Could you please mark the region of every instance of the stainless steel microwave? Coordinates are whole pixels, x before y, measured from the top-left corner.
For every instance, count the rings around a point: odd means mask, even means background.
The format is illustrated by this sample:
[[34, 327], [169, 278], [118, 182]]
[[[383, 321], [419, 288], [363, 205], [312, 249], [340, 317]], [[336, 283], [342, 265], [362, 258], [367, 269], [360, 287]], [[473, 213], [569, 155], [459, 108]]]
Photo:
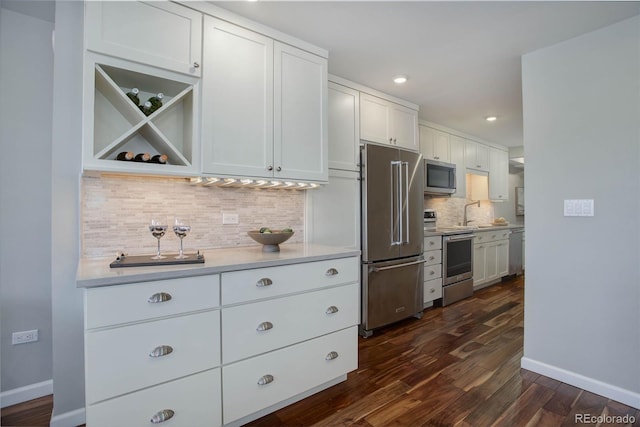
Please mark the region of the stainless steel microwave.
[[424, 189], [424, 194], [431, 194], [450, 195], [456, 192], [456, 165], [429, 159], [424, 159], [424, 178], [425, 182]]

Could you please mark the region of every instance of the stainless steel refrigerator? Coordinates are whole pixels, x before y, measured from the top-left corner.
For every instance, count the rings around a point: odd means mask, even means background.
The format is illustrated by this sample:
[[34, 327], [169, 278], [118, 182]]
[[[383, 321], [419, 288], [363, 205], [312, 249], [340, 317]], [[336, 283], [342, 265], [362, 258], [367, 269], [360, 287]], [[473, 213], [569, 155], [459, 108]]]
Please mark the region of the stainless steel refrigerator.
[[423, 306], [423, 235], [423, 200], [424, 176], [422, 155], [408, 150], [365, 143], [361, 149], [362, 279], [362, 293], [360, 334], [366, 337], [371, 335], [375, 329], [412, 316], [421, 317]]

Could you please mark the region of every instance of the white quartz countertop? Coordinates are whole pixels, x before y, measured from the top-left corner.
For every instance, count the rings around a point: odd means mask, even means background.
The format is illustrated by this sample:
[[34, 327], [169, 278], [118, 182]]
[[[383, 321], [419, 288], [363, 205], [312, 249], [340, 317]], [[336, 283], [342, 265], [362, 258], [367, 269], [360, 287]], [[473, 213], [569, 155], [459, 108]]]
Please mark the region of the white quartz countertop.
[[293, 243], [280, 245], [280, 252], [270, 253], [262, 252], [262, 246], [251, 246], [203, 250], [205, 263], [199, 264], [141, 267], [130, 267], [110, 268], [110, 264], [115, 258], [84, 258], [79, 261], [76, 279], [76, 286], [84, 288], [115, 285], [138, 282], [205, 275], [241, 270], [342, 258], [361, 255], [358, 249], [299, 243]]
[[426, 231], [425, 229], [424, 235], [428, 237], [429, 236], [446, 235], [452, 234], [469, 233], [476, 233], [480, 232], [496, 230], [505, 229], [523, 229], [526, 227], [522, 224], [509, 224], [505, 225], [495, 226], [493, 225], [489, 226], [462, 228], [456, 228], [450, 227], [438, 228], [434, 231]]

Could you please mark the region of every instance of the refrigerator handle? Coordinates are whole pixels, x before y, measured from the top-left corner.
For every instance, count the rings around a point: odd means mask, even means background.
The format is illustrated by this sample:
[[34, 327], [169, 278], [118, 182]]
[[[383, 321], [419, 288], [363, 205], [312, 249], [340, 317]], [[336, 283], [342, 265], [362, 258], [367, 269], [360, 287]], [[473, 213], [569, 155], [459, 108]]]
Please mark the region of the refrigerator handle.
[[398, 162], [397, 175], [397, 212], [399, 225], [398, 228], [398, 237], [397, 244], [402, 246], [403, 242], [403, 235], [404, 223], [402, 214], [403, 204], [402, 181], [402, 162]]
[[405, 178], [404, 176], [405, 198], [406, 203], [405, 210], [405, 218], [406, 220], [403, 229], [406, 239], [402, 242], [405, 244], [409, 244], [409, 231], [410, 227], [409, 216], [410, 209], [409, 202], [409, 162], [403, 162], [402, 165], [405, 166]]
[[[402, 225], [401, 222], [401, 195], [399, 191], [400, 187], [400, 182], [399, 182], [401, 175], [401, 162], [397, 161], [391, 161], [390, 186], [391, 192], [391, 202], [390, 207], [391, 211], [390, 220], [391, 247], [402, 244], [402, 239], [400, 234]], [[397, 232], [396, 229], [396, 221], [399, 222]], [[395, 191], [395, 197], [394, 194], [394, 189]]]

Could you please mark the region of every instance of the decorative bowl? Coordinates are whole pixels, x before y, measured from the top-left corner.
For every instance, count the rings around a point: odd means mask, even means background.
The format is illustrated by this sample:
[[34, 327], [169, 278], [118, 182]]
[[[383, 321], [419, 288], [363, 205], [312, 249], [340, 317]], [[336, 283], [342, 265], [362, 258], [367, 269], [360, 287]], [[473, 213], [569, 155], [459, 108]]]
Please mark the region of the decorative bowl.
[[280, 250], [279, 245], [289, 239], [295, 233], [292, 231], [284, 232], [277, 230], [272, 230], [272, 233], [261, 233], [258, 231], [248, 231], [247, 235], [257, 242], [263, 245], [262, 252], [279, 252]]

